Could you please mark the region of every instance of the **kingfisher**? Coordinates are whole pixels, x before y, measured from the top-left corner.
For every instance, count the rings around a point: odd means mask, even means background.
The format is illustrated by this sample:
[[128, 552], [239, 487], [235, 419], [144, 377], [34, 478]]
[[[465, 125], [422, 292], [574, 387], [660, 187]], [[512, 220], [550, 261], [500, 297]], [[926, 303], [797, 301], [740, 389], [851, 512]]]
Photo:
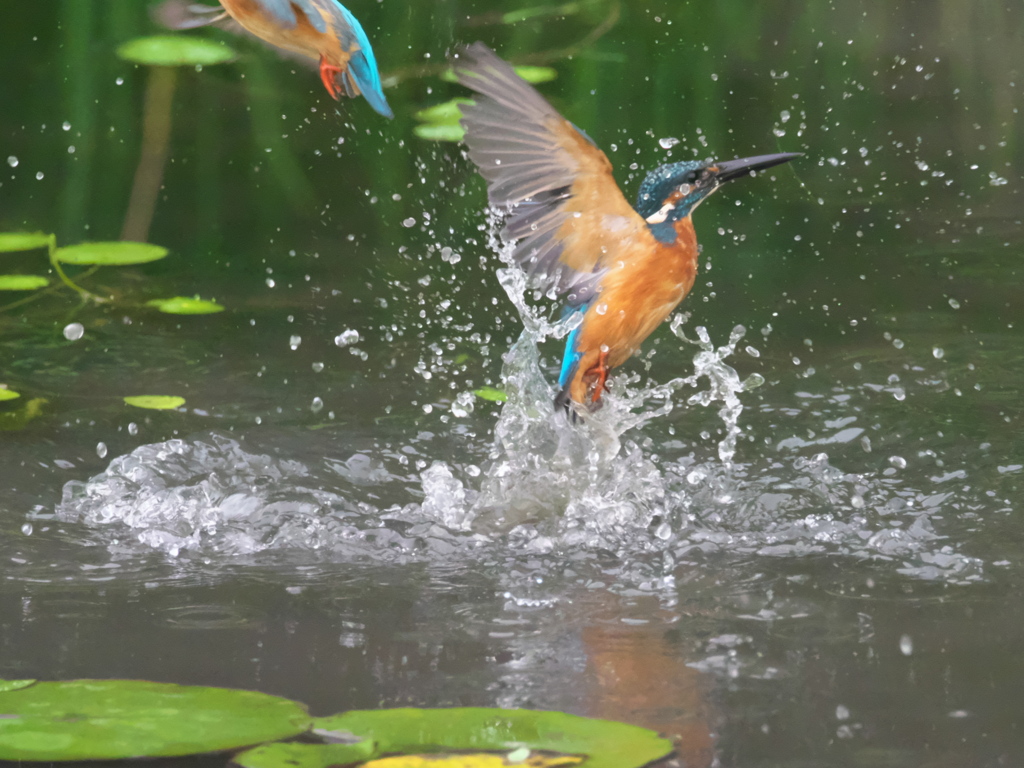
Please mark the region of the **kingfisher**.
[[463, 105], [461, 122], [469, 157], [487, 182], [490, 205], [508, 213], [500, 237], [514, 246], [512, 256], [538, 288], [551, 297], [561, 296], [573, 327], [567, 337], [554, 406], [576, 414], [600, 408], [609, 372], [629, 359], [690, 291], [695, 281], [699, 251], [691, 215], [700, 203], [726, 182], [787, 162], [801, 153], [779, 153], [718, 162], [686, 161], [665, 164], [648, 173], [640, 186], [635, 206], [629, 204], [615, 181], [609, 159], [586, 134], [571, 123], [488, 47], [478, 42], [462, 49], [453, 62], [457, 80], [478, 95], [472, 104]]
[[252, 34], [274, 45], [318, 61], [321, 79], [329, 94], [337, 101], [343, 93], [351, 98], [361, 94], [375, 111], [387, 118], [393, 118], [393, 113], [383, 93], [378, 68], [371, 45], [360, 23], [348, 9], [336, 0], [219, 0], [225, 12]]

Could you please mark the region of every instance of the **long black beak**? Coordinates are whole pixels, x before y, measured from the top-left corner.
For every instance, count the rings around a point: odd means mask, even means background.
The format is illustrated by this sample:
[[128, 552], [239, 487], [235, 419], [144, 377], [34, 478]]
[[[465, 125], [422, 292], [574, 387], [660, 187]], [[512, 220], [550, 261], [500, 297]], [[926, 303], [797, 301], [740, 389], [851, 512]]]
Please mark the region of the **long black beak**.
[[760, 171], [787, 162], [802, 155], [802, 153], [781, 153], [764, 155], [713, 163], [708, 166], [706, 171], [710, 179], [718, 184], [746, 176], [753, 172]]

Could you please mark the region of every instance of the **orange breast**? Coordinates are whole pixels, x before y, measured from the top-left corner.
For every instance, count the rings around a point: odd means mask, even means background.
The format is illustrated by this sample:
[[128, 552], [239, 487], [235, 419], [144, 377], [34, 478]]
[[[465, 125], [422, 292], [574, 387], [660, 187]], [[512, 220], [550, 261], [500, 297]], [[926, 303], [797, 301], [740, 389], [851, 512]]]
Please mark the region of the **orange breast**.
[[666, 319], [692, 288], [697, 271], [697, 243], [691, 220], [687, 217], [676, 224], [677, 240], [671, 244], [663, 244], [652, 238], [639, 238], [630, 244], [602, 282], [601, 291], [585, 315], [577, 342], [577, 351], [582, 355], [570, 393], [573, 399], [582, 403], [586, 398], [587, 374], [596, 364], [603, 348], [607, 349], [607, 362], [610, 367], [618, 366], [628, 360], [650, 334]]

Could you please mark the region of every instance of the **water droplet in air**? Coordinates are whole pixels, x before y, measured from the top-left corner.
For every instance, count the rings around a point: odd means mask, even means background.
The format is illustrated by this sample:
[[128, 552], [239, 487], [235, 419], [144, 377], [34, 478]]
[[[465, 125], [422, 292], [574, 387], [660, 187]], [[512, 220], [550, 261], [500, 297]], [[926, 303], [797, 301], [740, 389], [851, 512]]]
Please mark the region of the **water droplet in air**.
[[849, 719], [850, 715], [849, 709], [841, 704], [837, 706], [835, 715], [837, 720], [843, 721]]
[[63, 334], [66, 339], [73, 341], [80, 339], [84, 334], [84, 326], [80, 323], [71, 323], [64, 327]]
[[28, 536], [32, 535], [33, 531], [33, 525], [30, 523], [26, 523], [21, 526], [21, 531], [24, 535]]
[[416, 218], [410, 217], [402, 221], [402, 226], [408, 228], [415, 226], [416, 222]]
[[290, 349], [294, 350], [298, 349], [302, 342], [301, 336], [296, 335], [292, 335], [289, 339], [289, 345]]
[[311, 367], [313, 371], [318, 373], [323, 371], [324, 367], [324, 362], [314, 362]]
[[265, 283], [269, 288], [274, 288], [276, 284], [276, 282], [271, 278], [266, 278]]
[[458, 418], [464, 418], [474, 411], [475, 406], [474, 402], [475, 398], [472, 392], [460, 392], [451, 404], [451, 413]]
[[310, 409], [314, 414], [319, 412], [323, 409], [324, 405], [323, 400], [317, 396], [313, 398]]
[[906, 468], [907, 464], [906, 460], [900, 456], [889, 456], [889, 462], [892, 466], [897, 468], [902, 469]]
[[358, 331], [351, 329], [347, 329], [334, 338], [334, 342], [336, 346], [343, 348], [360, 341], [360, 335]]
[[893, 339], [892, 344], [896, 349], [901, 349], [904, 347], [904, 343], [901, 339], [895, 338], [897, 339]]
[[65, 131], [69, 131], [72, 127], [70, 122], [69, 121], [65, 121], [62, 125], [62, 129]]
[[130, 422], [127, 429], [130, 435], [134, 436], [138, 434], [138, 425], [134, 422]]
[[932, 351], [933, 357], [936, 359], [942, 359], [944, 356], [944, 350], [940, 347], [934, 347]]
[[666, 137], [658, 140], [659, 145], [664, 149], [669, 149], [676, 145], [680, 143], [680, 141], [678, 138], [670, 137]]
[[948, 301], [950, 307], [954, 309], [959, 309], [961, 305], [956, 299], [950, 298]]
[[912, 638], [908, 635], [905, 634], [901, 636], [899, 643], [900, 651], [906, 656], [910, 656], [913, 652], [913, 643]]
[[105, 443], [101, 441], [97, 443], [96, 448], [96, 452], [99, 458], [105, 458], [108, 453], [108, 449]]
[[17, 157], [12, 155], [7, 158], [7, 162], [9, 166], [13, 168], [18, 166], [19, 160]]
[[35, 178], [38, 180], [42, 180], [45, 176], [43, 172], [41, 171], [40, 171], [36, 173]]

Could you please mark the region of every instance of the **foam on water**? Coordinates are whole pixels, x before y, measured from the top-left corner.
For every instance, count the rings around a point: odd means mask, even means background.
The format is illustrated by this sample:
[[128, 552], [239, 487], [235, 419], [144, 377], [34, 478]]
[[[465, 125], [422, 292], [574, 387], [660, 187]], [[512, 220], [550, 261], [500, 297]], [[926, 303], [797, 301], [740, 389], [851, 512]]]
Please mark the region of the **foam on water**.
[[[483, 471], [470, 472], [460, 456], [445, 456], [427, 445], [431, 463], [412, 477], [401, 463], [402, 446], [389, 446], [336, 461], [272, 457], [223, 434], [147, 445], [112, 461], [106, 472], [86, 482], [69, 482], [57, 511], [60, 518], [112, 530], [121, 547], [126, 539], [176, 555], [188, 551], [234, 555], [270, 550], [318, 550], [348, 559], [515, 562], [555, 565], [574, 553], [596, 560], [610, 556], [625, 564], [616, 577], [624, 586], [664, 583], [679, 565], [712, 554], [751, 557], [795, 557], [824, 554], [888, 563], [899, 572], [920, 578], [959, 581], [981, 578], [981, 563], [945, 541], [934, 525], [941, 516], [975, 504], [976, 499], [912, 484], [883, 472], [847, 472], [833, 466], [827, 453], [794, 457], [779, 448], [736, 462], [746, 392], [764, 381], [756, 373], [744, 381], [728, 362], [746, 331], [737, 325], [724, 345], [716, 346], [702, 326], [693, 340], [683, 332], [683, 315], [673, 318], [671, 330], [682, 343], [695, 347], [692, 375], [657, 385], [640, 386], [637, 374], [618, 374], [602, 409], [575, 424], [552, 408], [552, 388], [538, 346], [548, 338], [562, 338], [572, 329], [564, 322], [555, 322], [525, 299], [529, 293], [523, 271], [506, 263], [498, 278], [523, 320], [523, 333], [505, 356], [502, 377], [508, 399], [495, 426]], [[693, 407], [714, 407], [723, 427], [715, 456], [695, 447], [671, 459], [663, 456], [672, 449], [644, 437], [644, 428], [683, 404]]]

